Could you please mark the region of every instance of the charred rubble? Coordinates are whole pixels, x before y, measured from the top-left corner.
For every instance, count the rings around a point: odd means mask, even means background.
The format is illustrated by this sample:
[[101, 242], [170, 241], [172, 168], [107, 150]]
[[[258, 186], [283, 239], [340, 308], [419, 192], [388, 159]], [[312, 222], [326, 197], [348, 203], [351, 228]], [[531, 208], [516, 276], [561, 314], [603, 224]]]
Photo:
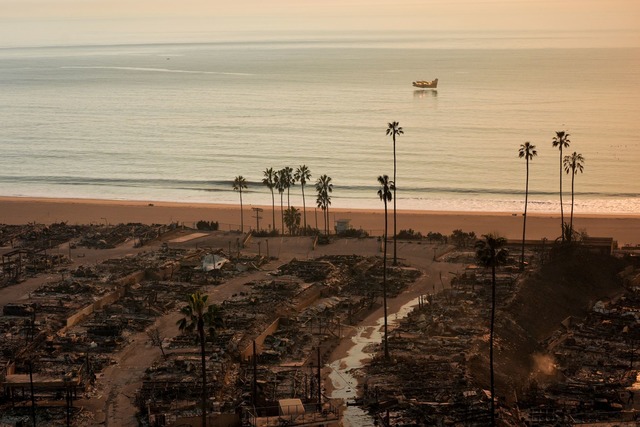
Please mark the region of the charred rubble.
[[[308, 405], [319, 405], [321, 401], [326, 422], [337, 421], [337, 408], [328, 401], [319, 387], [317, 372], [318, 362], [322, 366], [340, 338], [342, 326], [356, 323], [358, 318], [378, 306], [381, 286], [381, 259], [355, 256], [335, 256], [303, 261], [294, 260], [280, 267], [271, 280], [247, 283], [249, 290], [224, 301], [221, 306], [224, 323], [208, 341], [207, 371], [210, 402], [217, 412], [237, 415], [250, 424], [257, 423], [257, 419], [273, 417], [277, 419], [279, 400], [296, 398]], [[171, 340], [167, 356], [149, 368], [137, 398], [141, 413], [145, 414], [151, 424], [160, 422], [168, 424], [180, 418], [193, 417], [199, 413], [198, 401], [200, 393], [201, 376], [198, 349], [194, 344], [194, 336], [180, 335]], [[420, 275], [419, 271], [406, 267], [397, 269], [390, 276], [395, 292], [399, 292]]]
[[[640, 339], [640, 269], [632, 263], [625, 268], [618, 259], [583, 254], [575, 265], [585, 270], [570, 279], [571, 266], [564, 260], [556, 260], [559, 266], [548, 260], [549, 272], [537, 265], [522, 274], [510, 266], [499, 268], [497, 276], [496, 383], [497, 412], [501, 425], [526, 426], [567, 426], [585, 423], [615, 423], [619, 425], [635, 425], [640, 411], [633, 398], [640, 386], [637, 379], [639, 361], [638, 350]], [[490, 281], [487, 272], [474, 266], [472, 254], [452, 253], [442, 257], [470, 263], [466, 271], [452, 280], [451, 287], [436, 295], [427, 295], [390, 336], [391, 361], [384, 360], [381, 351], [363, 373], [362, 398], [357, 403], [369, 410], [382, 425], [451, 425], [482, 426], [490, 424], [490, 398], [488, 382], [488, 336], [490, 297]], [[565, 298], [571, 298], [576, 301], [569, 305]], [[558, 307], [548, 302], [556, 298]], [[550, 273], [553, 281], [544, 282]]]

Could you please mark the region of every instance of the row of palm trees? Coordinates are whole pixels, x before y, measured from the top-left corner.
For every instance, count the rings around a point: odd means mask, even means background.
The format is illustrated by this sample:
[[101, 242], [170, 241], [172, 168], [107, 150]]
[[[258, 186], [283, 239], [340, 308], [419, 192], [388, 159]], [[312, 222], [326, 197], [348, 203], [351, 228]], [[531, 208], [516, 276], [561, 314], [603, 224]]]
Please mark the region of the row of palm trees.
[[[288, 166], [279, 170], [268, 168], [263, 171], [262, 183], [270, 190], [272, 197], [272, 222], [274, 230], [276, 229], [275, 204], [275, 189], [280, 195], [281, 230], [287, 225], [291, 234], [299, 220], [300, 215], [298, 210], [290, 205], [290, 188], [300, 183], [303, 205], [303, 230], [307, 231], [308, 227], [307, 221], [305, 188], [311, 179], [311, 172], [308, 166], [302, 165], [295, 170]], [[319, 177], [315, 183], [315, 188], [317, 193], [316, 202], [317, 207], [322, 209], [324, 218], [324, 226], [325, 234], [329, 234], [329, 207], [331, 203], [331, 194], [333, 190], [332, 178], [325, 174]], [[244, 232], [242, 190], [248, 188], [247, 180], [240, 175], [235, 177], [232, 184], [233, 190], [239, 192], [240, 200], [240, 211], [241, 221], [240, 230]], [[287, 195], [287, 209], [284, 208], [284, 198], [285, 190]]]
[[[564, 131], [557, 131], [552, 141], [552, 147], [558, 147], [560, 155], [560, 184], [561, 236], [562, 240], [571, 239], [571, 234], [573, 230], [574, 192], [575, 176], [578, 172], [582, 173], [584, 168], [584, 157], [577, 152], [563, 157], [563, 149], [570, 146], [569, 133]], [[281, 201], [281, 225], [283, 230], [285, 225], [283, 202], [284, 191], [287, 190], [287, 209], [291, 209], [290, 198], [290, 188], [300, 182], [303, 202], [303, 229], [307, 230], [305, 186], [311, 178], [311, 170], [305, 165], [301, 165], [294, 171], [290, 166], [276, 171], [272, 168], [268, 168], [263, 171], [262, 183], [272, 192], [272, 222], [275, 229], [275, 200], [274, 189], [279, 190]], [[399, 122], [394, 121], [387, 124], [386, 134], [392, 137], [393, 145], [393, 198], [394, 245], [393, 264], [397, 266], [397, 200], [396, 193], [397, 173], [396, 136], [404, 134], [403, 128], [399, 126]], [[333, 186], [331, 177], [323, 175], [316, 181], [317, 200], [317, 206], [323, 210], [325, 219], [325, 233], [328, 233], [329, 214], [328, 214]], [[526, 234], [526, 218], [528, 203], [529, 181], [529, 163], [537, 154], [536, 146], [529, 142], [525, 142], [519, 148], [519, 157], [526, 159], [526, 179], [524, 216], [523, 223], [523, 253]], [[567, 227], [564, 220], [564, 211], [562, 173], [563, 169], [567, 174], [572, 173], [572, 197], [570, 221], [568, 225], [569, 234], [566, 233]], [[242, 190], [247, 188], [247, 180], [240, 174], [233, 181], [233, 189], [239, 192], [241, 211], [241, 231], [244, 231]]]
[[[574, 151], [571, 155], [562, 156], [563, 148], [567, 148], [570, 146], [569, 133], [565, 131], [557, 131], [555, 136], [552, 141], [553, 147], [558, 147], [559, 151], [560, 170], [559, 174], [560, 180], [560, 188], [561, 226], [561, 238], [563, 242], [572, 239], [573, 231], [574, 192], [575, 175], [579, 172], [583, 172], [585, 159], [582, 155]], [[572, 177], [572, 193], [570, 224], [567, 225], [564, 221], [563, 194], [562, 175], [563, 169], [567, 174], [571, 173]]]
[[317, 207], [321, 209], [324, 213], [324, 217], [325, 235], [329, 235], [329, 207], [331, 204], [331, 194], [333, 191], [333, 187], [332, 178], [325, 174], [325, 175], [320, 176], [316, 182], [315, 186], [317, 194], [316, 203]]
[[[563, 157], [563, 149], [570, 147], [569, 133], [563, 130], [557, 131], [552, 140], [552, 146], [559, 149], [560, 168], [559, 179], [560, 185], [559, 193], [560, 197], [561, 219], [561, 241], [571, 241], [573, 234], [573, 220], [575, 193], [575, 177], [578, 173], [582, 173], [584, 169], [584, 158], [581, 154], [574, 151], [571, 155], [567, 155]], [[523, 218], [522, 250], [521, 254], [521, 268], [524, 268], [524, 251], [526, 231], [527, 210], [529, 186], [529, 163], [537, 154], [536, 146], [530, 142], [526, 142], [520, 145], [519, 152], [519, 157], [526, 159], [526, 171], [525, 202]], [[571, 211], [569, 224], [565, 224], [564, 217], [563, 194], [563, 185], [562, 181], [563, 173], [563, 169], [566, 174], [571, 174]]]
[[[303, 206], [303, 229], [307, 232], [305, 186], [311, 180], [311, 170], [305, 165], [300, 165], [295, 172], [288, 166], [279, 170], [268, 168], [263, 171], [262, 183], [271, 191], [272, 199], [272, 223], [275, 230], [275, 194], [274, 190], [278, 190], [280, 197], [281, 226], [284, 231], [285, 219], [285, 212], [283, 202], [284, 191], [287, 190], [287, 210], [291, 210], [290, 199], [290, 188], [299, 182], [301, 187]], [[332, 178], [325, 174], [319, 177], [315, 184], [317, 194], [316, 201], [317, 207], [322, 209], [324, 216], [324, 228], [325, 234], [329, 234], [329, 207], [331, 203], [331, 194], [333, 190]], [[396, 183], [397, 176], [396, 137], [405, 133], [396, 120], [387, 124], [386, 134], [392, 136], [393, 146], [393, 183]], [[241, 231], [244, 232], [242, 190], [248, 188], [246, 179], [241, 175], [235, 177], [232, 185], [233, 191], [239, 191], [241, 216]], [[393, 264], [397, 266], [397, 244], [396, 240], [397, 228], [397, 221], [396, 188], [393, 184], [394, 220], [394, 243]]]

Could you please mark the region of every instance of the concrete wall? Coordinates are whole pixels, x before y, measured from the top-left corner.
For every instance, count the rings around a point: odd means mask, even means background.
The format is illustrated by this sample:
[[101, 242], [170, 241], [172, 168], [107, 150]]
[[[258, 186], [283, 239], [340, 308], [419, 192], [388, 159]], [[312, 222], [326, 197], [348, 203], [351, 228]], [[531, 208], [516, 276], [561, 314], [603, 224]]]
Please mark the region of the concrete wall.
[[141, 282], [144, 278], [144, 272], [138, 271], [122, 278], [116, 281], [116, 290], [106, 295], [81, 309], [71, 316], [67, 318], [66, 325], [62, 332], [66, 332], [66, 329], [71, 327], [79, 323], [87, 316], [93, 313], [93, 312], [111, 304], [123, 297], [126, 291], [126, 286]]
[[296, 297], [299, 301], [294, 308], [298, 311], [300, 311], [309, 306], [314, 302], [320, 298], [324, 287], [325, 286], [318, 283], [315, 283], [306, 289]]
[[[255, 338], [256, 346], [256, 353], [259, 355], [262, 351], [262, 346], [267, 336], [271, 335], [279, 328], [280, 318], [278, 318], [267, 327], [259, 336]], [[251, 358], [253, 354], [253, 343], [250, 343], [240, 355], [243, 360], [247, 360]]]
[[67, 317], [66, 328], [69, 328], [77, 324], [82, 321], [85, 317], [90, 315], [95, 311], [100, 309], [120, 299], [125, 293], [125, 288], [126, 287], [122, 286], [113, 292], [104, 296], [98, 300], [91, 304], [83, 308], [68, 318]]

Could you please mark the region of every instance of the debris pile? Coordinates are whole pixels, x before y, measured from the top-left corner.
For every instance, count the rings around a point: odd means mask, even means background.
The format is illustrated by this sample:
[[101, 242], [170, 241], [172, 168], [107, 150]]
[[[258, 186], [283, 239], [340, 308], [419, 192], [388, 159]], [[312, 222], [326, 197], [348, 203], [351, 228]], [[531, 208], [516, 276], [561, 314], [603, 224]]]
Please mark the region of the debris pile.
[[388, 409], [391, 423], [406, 424], [437, 425], [443, 420], [452, 425], [458, 423], [481, 426], [491, 424], [488, 415], [489, 399], [481, 387], [474, 383], [467, 361], [477, 347], [476, 340], [486, 334], [486, 322], [477, 320], [485, 317], [483, 301], [491, 294], [485, 286], [474, 285], [475, 292], [466, 286], [470, 282], [466, 280], [440, 294], [425, 296], [417, 308], [390, 334], [389, 345], [392, 361], [387, 361], [381, 356], [377, 356], [365, 370], [366, 374], [362, 404], [379, 417], [384, 417]]
[[71, 226], [63, 222], [49, 225], [31, 223], [26, 225], [6, 225], [0, 224], [0, 247], [10, 249], [2, 252], [2, 262], [0, 268], [0, 288], [15, 283], [19, 283], [40, 273], [51, 272], [71, 263], [71, 250], [81, 246], [88, 248], [101, 249], [112, 248], [132, 239], [138, 247], [145, 242], [155, 238], [160, 234], [161, 226], [151, 226], [140, 224], [120, 224], [115, 226], [101, 225], [77, 225]]
[[[276, 407], [278, 399], [299, 398], [306, 402], [317, 400], [318, 382], [315, 371], [319, 358], [321, 366], [339, 340], [342, 325], [351, 323], [353, 315], [360, 307], [358, 296], [367, 301], [368, 310], [377, 307], [381, 295], [382, 259], [353, 256], [337, 256], [305, 261], [293, 261], [280, 267], [272, 280], [249, 282], [247, 291], [235, 295], [222, 303], [220, 316], [224, 322], [207, 342], [207, 386], [214, 402], [220, 402], [220, 411], [227, 411], [248, 405], [254, 407]], [[166, 357], [147, 371], [144, 384], [137, 397], [139, 408], [149, 419], [178, 414], [185, 416], [198, 407], [201, 379], [200, 354], [193, 335], [180, 335], [172, 340]], [[389, 273], [389, 279], [397, 293], [420, 274], [417, 270], [404, 267], [395, 269]], [[184, 391], [191, 386], [191, 392]]]
[[45, 248], [37, 250], [31, 249], [14, 249], [3, 254], [0, 269], [0, 288], [7, 286], [11, 284], [19, 283], [30, 277], [34, 277], [42, 273], [49, 272], [55, 268], [59, 268], [70, 264], [70, 259], [63, 254], [47, 252]]
[[[131, 335], [145, 330], [157, 317], [175, 309], [175, 303], [201, 287], [200, 283], [166, 281], [179, 269], [181, 260], [201, 256], [201, 251], [180, 250], [173, 252], [154, 251], [119, 259], [113, 259], [94, 265], [79, 266], [42, 285], [30, 293], [27, 302], [10, 303], [3, 306], [0, 322], [0, 376], [0, 413], [18, 417], [26, 411], [24, 401], [32, 398], [29, 392], [26, 396], [21, 390], [28, 389], [33, 378], [37, 407], [44, 409], [39, 414], [52, 422], [65, 408], [59, 401], [69, 394], [67, 405], [80, 396], [90, 397], [94, 394], [93, 387], [96, 377], [105, 366], [114, 363], [111, 354], [126, 345]], [[68, 409], [75, 419], [82, 418], [77, 409]]]
[[634, 392], [638, 389], [637, 376], [638, 364], [634, 365], [640, 341], [640, 289], [632, 288], [616, 301], [598, 301], [589, 315], [584, 319], [567, 318], [559, 329], [543, 343], [547, 352], [537, 358], [538, 363], [536, 375], [532, 379], [520, 405], [525, 419], [534, 421], [543, 416], [551, 422], [567, 420], [578, 423], [594, 422], [600, 420], [615, 422], [636, 420], [640, 413], [634, 406]]
[[[569, 425], [600, 422], [633, 424], [640, 413], [634, 402], [634, 390], [640, 389], [637, 379], [637, 354], [640, 341], [640, 289], [633, 285], [638, 272], [628, 267], [621, 279], [628, 287], [623, 296], [597, 301], [586, 317], [567, 316], [554, 332], [538, 343], [533, 358], [530, 352], [515, 353], [514, 348], [524, 348], [514, 341], [525, 339], [513, 333], [513, 320], [505, 309], [513, 302], [514, 294], [520, 291], [515, 270], [508, 267], [497, 270], [496, 300], [498, 309], [496, 342], [496, 376], [510, 363], [526, 368], [531, 363], [530, 377], [525, 386], [518, 386], [514, 377], [510, 386], [502, 377], [496, 388], [497, 415], [505, 425]], [[452, 281], [452, 287], [439, 294], [424, 297], [417, 308], [389, 335], [390, 361], [380, 355], [364, 370], [363, 399], [359, 402], [385, 424], [456, 425], [482, 426], [490, 423], [490, 398], [488, 388], [488, 346], [491, 291], [491, 276], [471, 264], [466, 272]], [[597, 289], [588, 288], [590, 292], [606, 292], [606, 283]], [[465, 259], [462, 254], [451, 254], [450, 259]], [[562, 286], [575, 286], [571, 281]], [[583, 291], [589, 287], [582, 281]], [[611, 289], [618, 290], [613, 283]]]

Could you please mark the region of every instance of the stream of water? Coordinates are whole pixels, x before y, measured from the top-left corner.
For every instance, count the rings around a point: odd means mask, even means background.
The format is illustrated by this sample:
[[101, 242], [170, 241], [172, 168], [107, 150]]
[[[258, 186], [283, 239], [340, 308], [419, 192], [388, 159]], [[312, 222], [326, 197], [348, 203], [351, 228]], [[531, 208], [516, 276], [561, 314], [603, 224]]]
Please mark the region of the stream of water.
[[[357, 328], [357, 333], [352, 338], [352, 346], [345, 357], [335, 361], [329, 365], [331, 369], [329, 378], [333, 386], [332, 398], [339, 398], [346, 402], [353, 400], [357, 397], [357, 389], [358, 381], [352, 373], [355, 370], [364, 366], [365, 362], [373, 357], [375, 348], [372, 344], [377, 344], [381, 342], [383, 337], [384, 317], [380, 317], [374, 326], [361, 326]], [[357, 406], [347, 406], [342, 415], [342, 425], [346, 427], [374, 427], [374, 420], [366, 411]], [[396, 313], [389, 313], [389, 327], [390, 331], [398, 321], [406, 317], [411, 310], [418, 304], [420, 296], [402, 305]]]

